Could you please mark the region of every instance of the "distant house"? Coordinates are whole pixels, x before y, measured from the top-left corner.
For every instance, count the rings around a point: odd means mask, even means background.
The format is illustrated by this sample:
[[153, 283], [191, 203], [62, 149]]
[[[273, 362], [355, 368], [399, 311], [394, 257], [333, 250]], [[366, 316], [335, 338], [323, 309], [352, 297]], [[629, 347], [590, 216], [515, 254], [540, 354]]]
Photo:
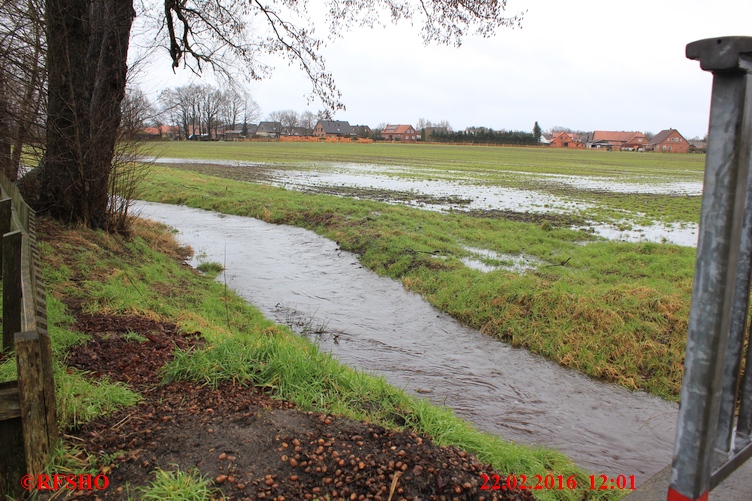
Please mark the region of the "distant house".
[[281, 131], [281, 122], [275, 122], [263, 121], [259, 123], [259, 124], [254, 134], [258, 137], [274, 138], [278, 137]]
[[418, 137], [417, 131], [410, 125], [402, 124], [393, 125], [389, 124], [383, 129], [381, 134], [384, 140], [408, 142], [413, 142], [417, 141]]
[[359, 138], [371, 138], [373, 133], [370, 127], [366, 125], [352, 125], [351, 127], [353, 136]]
[[608, 151], [644, 151], [648, 141], [647, 137], [641, 132], [613, 131], [594, 131], [588, 135], [586, 146], [589, 149], [604, 149]]
[[136, 133], [135, 136], [140, 139], [156, 140], [163, 139], [174, 139], [178, 136], [180, 131], [179, 127], [175, 126], [161, 125], [157, 127], [147, 127]]
[[552, 139], [553, 139], [553, 135], [551, 134], [544, 134], [546, 133], [540, 135], [539, 142], [540, 144], [544, 144], [548, 145], [550, 144]]
[[707, 142], [703, 140], [690, 140], [689, 151], [693, 153], [706, 153], [707, 147]]
[[307, 128], [300, 126], [296, 127], [294, 127], [288, 131], [288, 136], [293, 136], [300, 137], [307, 136], [309, 135], [309, 131]]
[[663, 130], [650, 139], [646, 146], [646, 151], [656, 151], [674, 153], [688, 153], [690, 149], [690, 144], [676, 129], [668, 129], [667, 130]]
[[554, 133], [550, 143], [550, 147], [559, 148], [578, 149], [587, 147], [582, 137], [578, 134], [564, 132]]
[[162, 139], [160, 128], [158, 127], [146, 127], [135, 135], [140, 139], [149, 139], [147, 140]]
[[[246, 133], [246, 137], [250, 137], [256, 135], [257, 129], [258, 129], [258, 125], [254, 124], [246, 124], [247, 131]], [[242, 131], [242, 127], [241, 125], [241, 129]]]
[[312, 136], [320, 138], [345, 137], [349, 138], [353, 136], [353, 130], [348, 121], [324, 120], [319, 120], [313, 130]]
[[245, 137], [243, 134], [243, 127], [241, 123], [232, 127], [228, 127], [222, 132], [222, 136], [225, 141], [235, 141], [240, 138]]

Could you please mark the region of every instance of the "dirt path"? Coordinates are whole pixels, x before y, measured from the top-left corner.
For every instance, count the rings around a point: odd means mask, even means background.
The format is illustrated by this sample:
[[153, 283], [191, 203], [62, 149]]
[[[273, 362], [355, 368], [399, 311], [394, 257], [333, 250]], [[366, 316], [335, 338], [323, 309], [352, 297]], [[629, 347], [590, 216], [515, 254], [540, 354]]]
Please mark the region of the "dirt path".
[[436, 446], [429, 438], [408, 431], [394, 432], [377, 426], [326, 415], [296, 410], [292, 403], [273, 399], [255, 388], [222, 385], [215, 389], [185, 381], [161, 386], [158, 371], [171, 359], [173, 348], [199, 348], [203, 343], [199, 333], [179, 333], [175, 325], [134, 316], [84, 315], [73, 306], [77, 330], [93, 335], [91, 342], [72, 351], [67, 364], [91, 372], [93, 377], [106, 377], [126, 383], [143, 396], [143, 402], [69, 433], [72, 441], [101, 458], [107, 453], [116, 459], [100, 467], [109, 475], [110, 486], [98, 495], [104, 499], [127, 499], [126, 483], [130, 483], [130, 491], [153, 480], [155, 469], [190, 471], [194, 467], [205, 477], [211, 479], [226, 499], [257, 499], [294, 500], [320, 499], [427, 500], [534, 500], [531, 491], [481, 491], [482, 473], [493, 475], [493, 470], [461, 450]]

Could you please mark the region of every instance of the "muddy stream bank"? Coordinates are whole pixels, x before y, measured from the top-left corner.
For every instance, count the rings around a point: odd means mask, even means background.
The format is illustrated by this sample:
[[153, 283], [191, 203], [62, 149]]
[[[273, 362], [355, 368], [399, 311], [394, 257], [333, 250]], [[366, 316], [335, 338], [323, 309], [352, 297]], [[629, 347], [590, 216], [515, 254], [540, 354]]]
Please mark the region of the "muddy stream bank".
[[432, 307], [418, 295], [405, 291], [399, 282], [378, 276], [362, 267], [354, 254], [339, 250], [333, 242], [304, 229], [273, 225], [253, 219], [176, 206], [151, 203], [138, 203], [142, 216], [169, 224], [179, 230], [178, 240], [193, 247], [198, 259], [226, 264], [227, 284], [277, 322], [291, 324], [307, 331], [319, 344], [346, 364], [385, 376], [390, 383], [455, 410], [458, 415], [474, 423], [480, 429], [520, 443], [545, 445], [562, 451], [583, 467], [612, 475], [635, 475], [639, 485], [671, 462], [677, 406], [657, 398], [593, 380], [526, 351], [510, 347], [461, 324]]

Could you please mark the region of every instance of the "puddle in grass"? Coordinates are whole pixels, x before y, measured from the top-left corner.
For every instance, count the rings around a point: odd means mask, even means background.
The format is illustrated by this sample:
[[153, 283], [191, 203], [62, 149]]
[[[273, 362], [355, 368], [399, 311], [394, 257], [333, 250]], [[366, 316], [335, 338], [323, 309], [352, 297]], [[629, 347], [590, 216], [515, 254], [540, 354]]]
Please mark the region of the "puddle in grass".
[[[443, 211], [507, 211], [536, 214], [575, 214], [579, 211], [594, 208], [593, 204], [540, 191], [479, 184], [478, 179], [452, 180], [442, 179], [441, 176], [461, 177], [463, 173], [450, 173], [436, 170], [436, 177], [429, 179], [412, 179], [403, 176], [412, 172], [409, 167], [346, 163], [323, 163], [310, 166], [310, 170], [275, 166], [276, 165], [236, 161], [160, 158], [157, 162], [170, 165], [189, 164], [203, 164], [263, 170], [257, 177], [249, 172], [249, 179], [299, 191], [322, 193], [370, 199], [391, 203], [401, 203], [428, 210]], [[572, 176], [517, 172], [511, 172], [510, 176], [579, 189], [628, 193], [646, 193], [680, 195], [701, 195], [702, 182], [657, 182], [655, 178], [646, 178], [646, 183], [622, 182], [600, 177]], [[657, 222], [649, 226], [630, 223], [630, 230], [619, 229], [620, 224], [599, 223], [588, 221], [586, 229], [607, 239], [631, 242], [646, 241], [696, 247], [698, 224], [666, 224]], [[423, 177], [427, 171], [421, 171]]]
[[677, 406], [654, 397], [596, 381], [521, 349], [513, 348], [465, 326], [432, 307], [418, 295], [405, 291], [399, 282], [375, 274], [361, 267], [355, 255], [340, 250], [335, 243], [301, 228], [269, 224], [253, 219], [170, 205], [138, 203], [141, 215], [169, 224], [179, 230], [178, 238], [207, 260], [226, 263], [228, 285], [278, 323], [288, 323], [311, 334], [322, 347], [349, 365], [385, 376], [391, 384], [454, 409], [459, 416], [475, 424], [479, 429], [519, 443], [544, 445], [562, 451], [583, 467], [612, 475], [635, 475], [638, 485], [671, 462]]
[[473, 257], [464, 257], [460, 259], [467, 267], [484, 272], [488, 272], [501, 269], [517, 273], [523, 273], [527, 271], [536, 269], [544, 263], [540, 260], [533, 256], [525, 255], [500, 254], [492, 250], [463, 246], [465, 250], [471, 253]]

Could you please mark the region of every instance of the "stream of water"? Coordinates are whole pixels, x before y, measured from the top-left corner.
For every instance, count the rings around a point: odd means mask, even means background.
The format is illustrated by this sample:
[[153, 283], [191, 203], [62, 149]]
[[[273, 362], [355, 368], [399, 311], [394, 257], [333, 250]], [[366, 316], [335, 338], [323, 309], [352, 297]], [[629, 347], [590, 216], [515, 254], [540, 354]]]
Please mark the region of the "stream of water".
[[362, 267], [354, 254], [339, 250], [336, 243], [301, 228], [269, 224], [258, 220], [172, 205], [138, 203], [141, 215], [176, 227], [180, 241], [191, 246], [202, 259], [226, 264], [228, 285], [278, 323], [305, 324], [323, 332], [316, 341], [346, 364], [385, 376], [390, 383], [455, 410], [458, 415], [474, 423], [480, 429], [524, 444], [539, 444], [558, 449], [589, 470], [614, 475], [635, 475], [638, 485], [671, 462], [677, 406], [649, 395], [596, 381], [526, 351], [513, 348], [465, 326], [437, 310], [416, 294], [405, 291], [399, 282], [379, 276]]

